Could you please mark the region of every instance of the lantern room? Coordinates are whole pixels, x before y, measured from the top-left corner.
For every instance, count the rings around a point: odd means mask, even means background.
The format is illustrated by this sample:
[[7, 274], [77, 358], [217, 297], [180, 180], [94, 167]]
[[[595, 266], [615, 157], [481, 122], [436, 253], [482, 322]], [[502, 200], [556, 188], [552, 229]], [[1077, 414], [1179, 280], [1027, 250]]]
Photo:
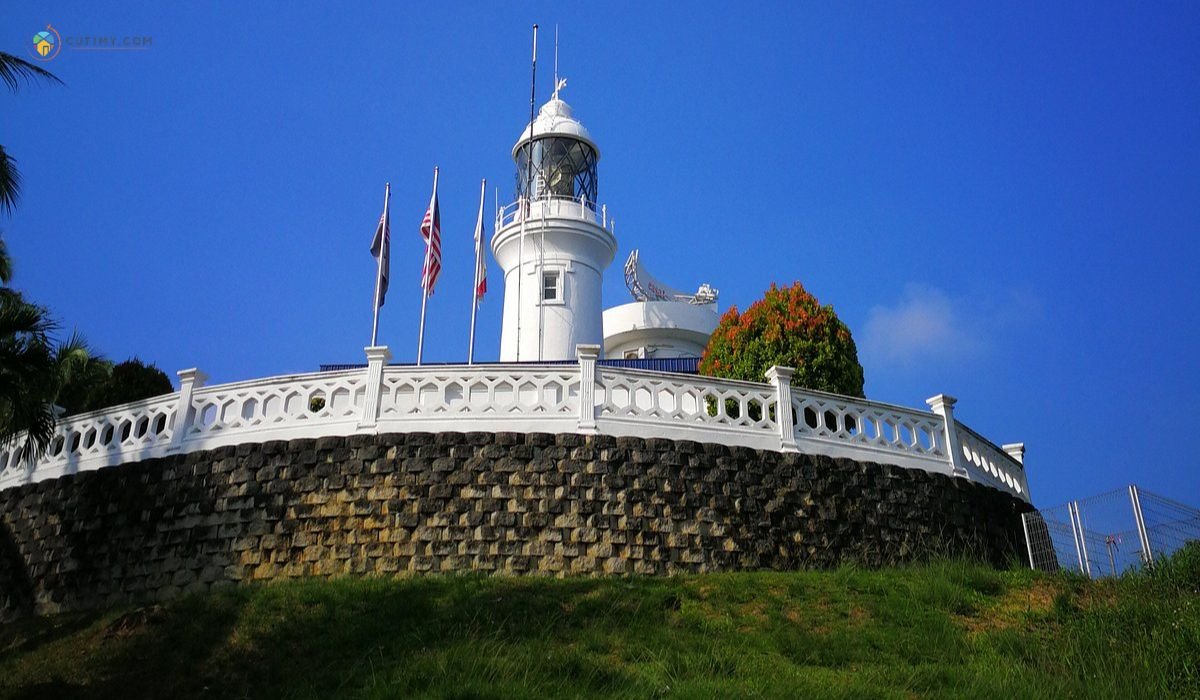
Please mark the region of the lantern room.
[[[542, 106], [532, 126], [532, 133], [528, 126], [513, 149], [512, 155], [517, 164], [516, 183], [517, 198], [534, 200], [556, 198], [577, 200], [594, 211], [598, 196], [597, 164], [599, 153], [586, 128], [573, 117], [571, 107], [556, 96]], [[528, 190], [532, 186], [532, 195]]]

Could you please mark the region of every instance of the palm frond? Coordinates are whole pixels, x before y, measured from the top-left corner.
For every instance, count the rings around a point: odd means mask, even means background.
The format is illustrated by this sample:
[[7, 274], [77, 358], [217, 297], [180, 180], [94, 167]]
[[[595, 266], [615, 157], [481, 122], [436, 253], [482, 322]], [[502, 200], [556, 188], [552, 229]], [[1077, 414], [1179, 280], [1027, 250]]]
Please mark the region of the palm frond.
[[0, 208], [10, 215], [15, 207], [19, 195], [21, 183], [21, 176], [14, 159], [0, 145]]
[[[56, 361], [44, 335], [21, 333], [8, 336], [0, 336], [0, 443], [9, 444], [24, 433], [23, 449], [27, 457], [35, 458], [43, 454], [54, 436], [55, 419], [49, 399], [56, 388]], [[20, 309], [23, 328], [41, 329], [45, 323], [28, 323], [29, 309]]]
[[7, 343], [12, 341], [31, 337], [45, 343], [47, 335], [56, 329], [57, 325], [44, 308], [28, 302], [16, 291], [0, 295], [0, 342]]
[[93, 353], [86, 340], [76, 329], [68, 339], [57, 346], [55, 352], [56, 359], [60, 366], [68, 370], [73, 370], [86, 363], [93, 357]]
[[[8, 252], [6, 243], [2, 237], [0, 237], [0, 284], [6, 285], [10, 283], [13, 275], [13, 265], [11, 257]], [[3, 155], [2, 150], [0, 146], [0, 155]]]
[[17, 402], [4, 410], [4, 429], [0, 431], [0, 446], [7, 447], [19, 442], [23, 459], [31, 462], [41, 458], [49, 448], [55, 436], [56, 421], [52, 405], [45, 403]]
[[76, 329], [67, 341], [59, 344], [55, 350], [55, 361], [57, 365], [57, 381], [60, 390], [76, 382], [93, 384], [112, 373], [112, 363], [91, 348], [84, 337]]
[[0, 81], [4, 82], [11, 91], [17, 91], [20, 87], [22, 82], [31, 82], [37, 79], [41, 79], [60, 84], [64, 84], [62, 80], [50, 72], [36, 65], [8, 53], [0, 52]]

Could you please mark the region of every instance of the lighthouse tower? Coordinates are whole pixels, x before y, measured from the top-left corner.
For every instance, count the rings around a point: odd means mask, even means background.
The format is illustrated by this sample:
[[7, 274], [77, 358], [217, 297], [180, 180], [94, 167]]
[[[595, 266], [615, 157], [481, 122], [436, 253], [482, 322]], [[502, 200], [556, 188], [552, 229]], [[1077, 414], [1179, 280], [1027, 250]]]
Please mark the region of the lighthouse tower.
[[552, 99], [542, 106], [534, 123], [526, 128], [511, 151], [517, 167], [515, 202], [499, 210], [491, 249], [504, 274], [504, 301], [500, 356], [501, 362], [530, 362], [574, 359], [576, 345], [603, 343], [602, 274], [615, 257], [617, 243], [604, 210], [597, 204], [597, 164], [600, 154], [587, 129], [573, 116], [570, 106], [559, 98], [557, 89]]

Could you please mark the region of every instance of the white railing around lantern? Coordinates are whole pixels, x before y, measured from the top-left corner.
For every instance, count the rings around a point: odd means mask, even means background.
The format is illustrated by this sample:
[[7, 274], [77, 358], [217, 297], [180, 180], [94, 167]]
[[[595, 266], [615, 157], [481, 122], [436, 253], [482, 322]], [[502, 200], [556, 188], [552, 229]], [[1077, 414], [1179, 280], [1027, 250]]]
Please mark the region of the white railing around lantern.
[[572, 432], [696, 441], [789, 452], [803, 452], [889, 464], [970, 479], [1029, 501], [1021, 443], [998, 447], [953, 418], [954, 399], [941, 394], [929, 400], [932, 413], [840, 395], [791, 388], [792, 369], [773, 367], [765, 384], [600, 365], [598, 346], [579, 346], [577, 363], [419, 366], [386, 366], [390, 355], [385, 347], [367, 348], [367, 368], [285, 376], [205, 387], [197, 369], [180, 372], [181, 386], [177, 393], [61, 419], [49, 449], [37, 461], [24, 458], [22, 436], [0, 450], [0, 489], [129, 462], [244, 443], [394, 432]]
[[545, 218], [567, 218], [585, 220], [607, 229], [611, 226], [606, 206], [600, 206], [582, 196], [577, 197], [557, 196], [548, 196], [537, 198], [530, 202], [523, 198], [499, 208], [496, 215], [494, 226], [495, 231], [522, 220], [522, 212], [528, 212], [527, 221]]

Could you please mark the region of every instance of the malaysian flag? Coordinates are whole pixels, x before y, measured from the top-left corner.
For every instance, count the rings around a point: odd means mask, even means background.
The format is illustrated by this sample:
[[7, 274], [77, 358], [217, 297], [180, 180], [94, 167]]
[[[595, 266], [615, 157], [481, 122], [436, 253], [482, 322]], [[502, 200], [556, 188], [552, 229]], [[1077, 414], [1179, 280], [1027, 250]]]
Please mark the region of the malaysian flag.
[[390, 266], [390, 220], [388, 208], [388, 196], [390, 192], [390, 185], [388, 185], [385, 195], [385, 206], [377, 227], [370, 249], [372, 256], [376, 258], [378, 263], [377, 297], [376, 302], [377, 306], [382, 306], [388, 289]]
[[474, 279], [475, 283], [474, 292], [474, 299], [476, 303], [480, 302], [487, 291], [486, 266], [483, 243], [483, 208], [484, 204], [483, 189], [486, 185], [486, 180], [481, 187], [481, 196], [480, 205], [475, 232], [475, 270]]
[[433, 193], [429, 207], [421, 224], [420, 231], [426, 245], [426, 252], [422, 275], [421, 285], [427, 294], [433, 294], [434, 287], [441, 270], [441, 259], [440, 214], [437, 196], [437, 177], [435, 168], [435, 177]]

